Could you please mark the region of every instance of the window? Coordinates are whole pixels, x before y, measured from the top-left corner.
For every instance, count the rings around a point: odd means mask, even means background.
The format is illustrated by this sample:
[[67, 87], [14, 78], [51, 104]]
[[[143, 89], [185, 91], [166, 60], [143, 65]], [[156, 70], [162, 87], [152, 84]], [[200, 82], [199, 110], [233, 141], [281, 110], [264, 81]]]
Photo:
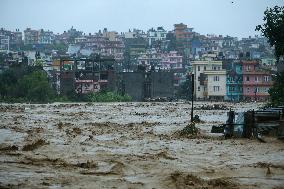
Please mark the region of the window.
[[231, 92], [235, 91], [235, 87], [229, 87], [229, 91]]
[[267, 82], [269, 81], [269, 76], [264, 76], [264, 81]]
[[250, 65], [249, 64], [246, 68], [246, 72], [247, 70], [249, 73], [250, 69]]
[[198, 66], [198, 71], [200, 71], [200, 66]]
[[250, 88], [248, 86], [247, 91], [247, 93], [250, 93]]
[[233, 77], [229, 77], [228, 80], [228, 82], [233, 82]]
[[255, 76], [255, 82], [258, 82], [259, 80], [257, 76]]
[[214, 93], [215, 92], [220, 90], [220, 87], [218, 86], [213, 86]]
[[204, 66], [204, 71], [206, 71], [206, 66]]
[[198, 87], [198, 91], [200, 91], [200, 87]]
[[250, 79], [248, 75], [246, 78], [246, 81], [250, 81]]
[[259, 88], [257, 87], [254, 88], [254, 93], [258, 93], [259, 92]]
[[219, 76], [214, 76], [213, 80], [215, 81], [219, 81]]

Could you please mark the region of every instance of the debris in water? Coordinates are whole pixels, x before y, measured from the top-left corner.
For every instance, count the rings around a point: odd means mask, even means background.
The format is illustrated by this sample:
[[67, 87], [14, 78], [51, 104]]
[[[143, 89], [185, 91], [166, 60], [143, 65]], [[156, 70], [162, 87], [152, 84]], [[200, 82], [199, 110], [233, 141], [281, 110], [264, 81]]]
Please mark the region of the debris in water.
[[182, 136], [196, 136], [200, 133], [198, 128], [195, 126], [195, 122], [192, 122], [186, 126], [183, 130], [179, 131], [179, 135]]
[[24, 145], [23, 149], [21, 150], [26, 151], [32, 151], [44, 145], [48, 144], [45, 140], [41, 139], [37, 140], [29, 144]]

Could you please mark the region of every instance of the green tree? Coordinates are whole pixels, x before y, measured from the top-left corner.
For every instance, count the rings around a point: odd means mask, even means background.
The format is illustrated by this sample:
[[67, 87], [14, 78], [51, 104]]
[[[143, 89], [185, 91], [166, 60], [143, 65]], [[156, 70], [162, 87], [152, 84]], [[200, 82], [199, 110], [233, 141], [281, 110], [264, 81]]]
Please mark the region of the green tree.
[[178, 98], [190, 100], [192, 97], [191, 98], [192, 94], [191, 95], [192, 91], [192, 86], [191, 77], [192, 76], [188, 75], [186, 81], [185, 81], [182, 83], [180, 85], [177, 91], [176, 96]]
[[44, 64], [44, 60], [40, 59], [36, 59], [33, 63], [34, 66], [41, 67], [42, 68]]
[[[273, 7], [275, 8], [267, 8], [265, 12], [264, 13], [264, 19], [263, 19], [265, 23], [262, 25], [258, 25], [256, 28], [257, 31], [261, 31], [264, 36], [268, 38], [270, 45], [275, 47], [275, 54], [277, 61], [278, 64], [280, 59], [284, 54], [284, 6], [281, 7], [277, 6]], [[274, 82], [273, 86], [269, 91], [271, 97], [271, 101], [273, 105], [283, 105], [284, 103], [284, 72], [280, 73], [277, 73], [276, 77], [274, 77]]]
[[4, 98], [8, 96], [9, 95], [14, 95], [12, 94], [11, 94], [13, 90], [11, 89], [14, 88], [17, 82], [17, 78], [15, 72], [12, 70], [8, 70], [4, 72], [5, 73], [0, 74], [0, 94], [1, 98]]
[[276, 6], [272, 8], [267, 8], [264, 13], [264, 15], [265, 15], [263, 19], [265, 23], [262, 25], [258, 25], [256, 28], [257, 31], [261, 31], [261, 32], [264, 36], [268, 38], [270, 45], [275, 47], [275, 55], [278, 63], [280, 58], [280, 57], [284, 55], [284, 6], [278, 7], [280, 6]]
[[178, 98], [185, 99], [189, 99], [190, 91], [190, 81], [187, 79], [185, 82], [181, 83], [177, 91], [176, 97], [177, 96]]
[[283, 105], [284, 101], [284, 72], [280, 73], [278, 73], [274, 79], [274, 83], [272, 88], [269, 91], [271, 97], [271, 101], [272, 105]]
[[48, 82], [47, 75], [42, 71], [35, 71], [23, 77], [23, 78], [19, 80], [18, 84], [18, 88], [20, 92], [19, 96], [25, 98], [29, 101], [34, 102], [38, 102], [43, 103], [48, 102], [52, 99], [54, 94], [53, 91]]

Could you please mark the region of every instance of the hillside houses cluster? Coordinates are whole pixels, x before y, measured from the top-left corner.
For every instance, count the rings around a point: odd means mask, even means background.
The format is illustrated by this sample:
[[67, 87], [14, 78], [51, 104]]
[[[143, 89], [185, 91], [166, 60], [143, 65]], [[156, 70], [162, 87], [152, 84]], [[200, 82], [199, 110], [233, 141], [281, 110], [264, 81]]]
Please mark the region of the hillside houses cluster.
[[[122, 91], [126, 88], [130, 88], [127, 83], [134, 73], [142, 77], [140, 72], [145, 72], [147, 78], [147, 73], [152, 73], [151, 78], [158, 78], [163, 81], [163, 75], [167, 75], [166, 79], [173, 87], [172, 96], [167, 89], [167, 97], [174, 96], [179, 87], [194, 73], [195, 85], [195, 99], [229, 100], [233, 101], [250, 100], [266, 100], [269, 96], [268, 91], [272, 84], [271, 74], [276, 70], [272, 49], [265, 38], [257, 36], [239, 39], [235, 37], [218, 35], [203, 35], [196, 32], [185, 24], [174, 24], [173, 30], [167, 32], [163, 27], [151, 28], [147, 31], [136, 29], [123, 32], [110, 31], [106, 28], [95, 33], [85, 33], [72, 28], [60, 34], [56, 34], [51, 31], [41, 29], [37, 30], [28, 28], [22, 32], [18, 29], [11, 31], [0, 28], [0, 47], [2, 60], [0, 70], [8, 69], [9, 64], [22, 62], [24, 58], [28, 65], [41, 64], [52, 78], [53, 84], [58, 91], [64, 92], [63, 77], [71, 79], [65, 85], [72, 85], [71, 90], [89, 92], [98, 91], [107, 87]], [[152, 89], [152, 85], [146, 87], [147, 79], [140, 79], [143, 84], [139, 98], [152, 97], [149, 91], [145, 92], [147, 88]], [[108, 60], [112, 65], [105, 65], [103, 59]], [[158, 93], [158, 96], [163, 96], [162, 90]], [[77, 88], [84, 85], [86, 90]], [[155, 72], [163, 73], [156, 77]]]

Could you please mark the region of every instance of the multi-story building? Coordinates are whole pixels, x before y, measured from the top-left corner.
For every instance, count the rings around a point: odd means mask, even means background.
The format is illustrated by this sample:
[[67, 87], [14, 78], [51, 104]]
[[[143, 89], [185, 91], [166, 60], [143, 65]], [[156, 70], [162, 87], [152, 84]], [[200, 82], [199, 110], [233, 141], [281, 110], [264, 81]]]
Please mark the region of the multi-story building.
[[31, 45], [40, 44], [52, 44], [55, 38], [55, 36], [52, 31], [44, 31], [43, 29], [39, 30], [33, 30], [30, 28], [26, 28], [28, 29], [24, 30], [24, 43], [27, 44], [33, 44]]
[[103, 33], [103, 37], [107, 38], [109, 41], [116, 41], [117, 39], [118, 33], [115, 31], [107, 31], [107, 28], [104, 28]]
[[12, 31], [6, 30], [3, 28], [1, 28], [0, 31], [0, 49], [8, 50], [9, 49], [21, 44], [22, 42], [22, 32], [19, 31], [19, 29], [16, 29], [16, 31]]
[[80, 44], [85, 43], [87, 42], [87, 38], [83, 36], [81, 37], [76, 37], [74, 40], [75, 45], [76, 44]]
[[4, 35], [0, 35], [0, 50], [3, 51], [8, 51], [9, 49], [9, 36]]
[[256, 61], [241, 61], [242, 68], [243, 74], [243, 98], [244, 100], [255, 101], [263, 101], [268, 99], [269, 98], [269, 94], [268, 92], [270, 88], [273, 84], [270, 71], [261, 69], [260, 64]]
[[159, 67], [161, 62], [161, 55], [162, 57], [161, 53], [159, 53], [154, 49], [149, 49], [151, 50], [147, 50], [145, 53], [141, 53], [138, 58], [138, 64], [141, 65], [142, 65], [147, 68], [146, 69], [147, 71], [154, 68], [157, 69], [161, 68]]
[[188, 28], [187, 25], [186, 25], [182, 23], [178, 24], [175, 24], [174, 26], [175, 30], [174, 28], [175, 35], [177, 40], [187, 40], [192, 38], [193, 36], [193, 28]]
[[11, 32], [10, 39], [10, 44], [13, 45], [17, 45], [22, 43], [23, 41], [23, 39], [22, 32], [18, 31], [20, 30], [18, 29], [17, 28], [15, 32]]
[[45, 31], [42, 29], [38, 31], [38, 44], [52, 44], [54, 40], [54, 36], [53, 32], [48, 30], [49, 31]]
[[126, 68], [128, 69], [132, 69], [133, 68], [129, 68], [133, 65], [137, 65], [138, 63], [138, 57], [142, 54], [140, 53], [145, 53], [147, 48], [147, 42], [144, 38], [138, 37], [140, 38], [130, 38], [124, 39], [125, 50], [124, 57], [124, 63]]
[[184, 63], [188, 63], [189, 61], [190, 55], [192, 54], [191, 51], [192, 46], [191, 43], [193, 38], [195, 34], [193, 31], [193, 28], [188, 28], [186, 24], [181, 23], [179, 24], [175, 24], [174, 27], [174, 32], [176, 40], [176, 50], [181, 54], [182, 54], [184, 59], [183, 60]]
[[207, 99], [222, 100], [225, 98], [226, 92], [226, 70], [222, 69], [222, 61], [217, 61], [213, 59], [210, 58], [202, 60], [192, 62], [192, 69], [194, 76], [194, 84], [195, 82], [194, 89], [194, 94], [197, 99]]
[[173, 72], [174, 76], [174, 86], [177, 87], [186, 79], [186, 71], [184, 68], [182, 60], [183, 57], [176, 52], [178, 51], [171, 51], [167, 53], [164, 53], [158, 52], [154, 49], [150, 49], [152, 50], [149, 50], [145, 53], [141, 53], [138, 58], [138, 63], [139, 65], [143, 65], [146, 69], [148, 72], [151, 68], [152, 71], [168, 71]]
[[30, 28], [26, 28], [28, 29], [24, 30], [24, 41], [25, 45], [32, 44], [37, 44], [39, 39], [39, 34], [38, 36], [39, 32], [37, 30], [33, 30]]
[[162, 69], [171, 70], [174, 74], [174, 86], [176, 87], [180, 86], [180, 84], [186, 80], [186, 69], [184, 69], [183, 62], [183, 56], [177, 53], [179, 52], [176, 51], [171, 51], [168, 53], [163, 53], [162, 57], [161, 64], [160, 63]]
[[147, 32], [148, 44], [151, 47], [152, 46], [154, 42], [159, 41], [164, 41], [166, 39], [167, 31], [162, 27], [157, 27], [157, 30], [156, 30], [153, 28], [152, 28]]
[[71, 44], [69, 43], [73, 44], [75, 42], [75, 38], [81, 37], [83, 33], [82, 31], [79, 31], [74, 28], [73, 29], [73, 25], [67, 32], [65, 31], [61, 34], [59, 34], [55, 35], [55, 42], [58, 43]]
[[142, 30], [137, 29], [133, 29], [133, 31], [129, 30], [128, 32], [125, 32], [122, 34], [123, 38], [127, 39], [140, 38], [147, 38], [147, 33], [146, 33]]
[[223, 64], [227, 71], [226, 88], [226, 95], [225, 100], [234, 101], [238, 101], [242, 100], [243, 90], [243, 81], [242, 70], [242, 66], [239, 61], [240, 60], [230, 60], [223, 62], [225, 64]]
[[162, 69], [170, 69], [174, 70], [183, 69], [183, 61], [182, 63], [183, 56], [179, 55], [177, 51], [171, 51], [168, 53], [164, 53], [162, 56], [161, 62], [160, 64]]

